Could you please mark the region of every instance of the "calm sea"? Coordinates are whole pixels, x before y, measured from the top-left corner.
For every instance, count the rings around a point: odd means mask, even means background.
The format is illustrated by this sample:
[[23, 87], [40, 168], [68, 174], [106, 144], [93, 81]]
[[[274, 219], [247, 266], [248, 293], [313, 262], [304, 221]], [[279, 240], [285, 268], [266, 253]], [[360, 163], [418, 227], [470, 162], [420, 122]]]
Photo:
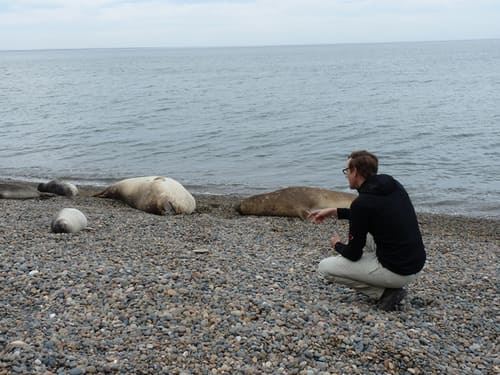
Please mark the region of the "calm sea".
[[133, 176], [162, 175], [173, 177], [194, 192], [251, 194], [293, 185], [317, 186], [347, 191], [346, 181], [341, 171], [351, 150], [368, 149], [380, 157], [380, 172], [393, 175], [406, 186], [418, 211], [500, 218], [500, 40], [477, 41], [235, 48], [165, 49], [119, 49], [12, 51], [0, 51], [0, 178], [31, 180], [65, 178], [77, 183], [106, 184], [115, 180]]

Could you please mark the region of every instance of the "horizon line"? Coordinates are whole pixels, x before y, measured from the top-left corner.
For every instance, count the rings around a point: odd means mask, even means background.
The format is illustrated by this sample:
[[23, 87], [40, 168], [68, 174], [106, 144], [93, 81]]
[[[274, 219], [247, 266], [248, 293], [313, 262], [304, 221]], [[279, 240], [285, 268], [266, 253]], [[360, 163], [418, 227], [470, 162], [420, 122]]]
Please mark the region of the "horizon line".
[[35, 48], [5, 49], [0, 49], [0, 52], [20, 52], [43, 51], [66, 51], [89, 50], [105, 50], [118, 49], [122, 50], [131, 49], [201, 49], [248, 48], [263, 48], [296, 47], [307, 47], [324, 46], [347, 45], [365, 45], [388, 44], [426, 43], [464, 42], [481, 41], [491, 41], [500, 40], [499, 36], [489, 38], [474, 38], [444, 39], [418, 40], [411, 40], [364, 42], [344, 42], [322, 43], [292, 43], [274, 44], [225, 45], [212, 45], [202, 46], [190, 45], [182, 46], [133, 46], [111, 47], [78, 47], [46, 48]]

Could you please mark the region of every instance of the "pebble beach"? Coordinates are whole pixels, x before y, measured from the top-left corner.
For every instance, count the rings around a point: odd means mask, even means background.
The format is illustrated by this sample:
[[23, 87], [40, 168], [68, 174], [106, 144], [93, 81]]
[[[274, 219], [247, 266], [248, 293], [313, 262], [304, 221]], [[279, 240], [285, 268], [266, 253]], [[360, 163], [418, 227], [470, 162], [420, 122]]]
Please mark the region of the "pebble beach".
[[[297, 218], [242, 216], [235, 211], [239, 196], [196, 195], [197, 209], [192, 215], [157, 216], [134, 209], [118, 201], [90, 197], [95, 188], [87, 187], [75, 198], [57, 197], [48, 199], [0, 200], [0, 374], [424, 374], [500, 374], [499, 329], [498, 259], [500, 247], [500, 224], [498, 220], [427, 214], [418, 215], [427, 255], [427, 263], [419, 278], [408, 287], [408, 294], [398, 312], [379, 311], [368, 298], [341, 286], [325, 283], [317, 277], [316, 269], [320, 260], [333, 254], [328, 241], [335, 230], [345, 239], [348, 228], [345, 222], [330, 220], [319, 226]], [[55, 214], [64, 207], [75, 207], [87, 216], [89, 228], [74, 234], [51, 234], [50, 223]]]

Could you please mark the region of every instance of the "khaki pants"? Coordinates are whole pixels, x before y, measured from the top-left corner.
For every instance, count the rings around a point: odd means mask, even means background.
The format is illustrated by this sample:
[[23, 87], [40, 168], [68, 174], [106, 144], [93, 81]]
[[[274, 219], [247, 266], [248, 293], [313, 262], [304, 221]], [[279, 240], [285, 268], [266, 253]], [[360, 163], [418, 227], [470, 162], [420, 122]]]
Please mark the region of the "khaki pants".
[[411, 282], [416, 278], [417, 274], [405, 276], [397, 274], [383, 267], [379, 262], [375, 254], [376, 246], [371, 235], [368, 234], [366, 243], [362, 256], [359, 260], [354, 262], [339, 255], [323, 259], [319, 264], [318, 269], [319, 275], [328, 282], [334, 282], [342, 284], [354, 289], [374, 299], [379, 299], [386, 288], [400, 288]]

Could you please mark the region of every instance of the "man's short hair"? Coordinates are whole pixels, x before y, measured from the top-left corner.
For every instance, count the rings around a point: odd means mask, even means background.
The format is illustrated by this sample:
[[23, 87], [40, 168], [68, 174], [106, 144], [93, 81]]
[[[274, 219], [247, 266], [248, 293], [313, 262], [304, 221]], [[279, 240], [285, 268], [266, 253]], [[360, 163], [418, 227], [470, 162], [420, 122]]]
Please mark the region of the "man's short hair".
[[348, 167], [351, 168], [355, 168], [360, 175], [366, 179], [371, 176], [377, 174], [378, 170], [378, 158], [373, 154], [365, 150], [351, 152], [349, 156], [350, 161]]

